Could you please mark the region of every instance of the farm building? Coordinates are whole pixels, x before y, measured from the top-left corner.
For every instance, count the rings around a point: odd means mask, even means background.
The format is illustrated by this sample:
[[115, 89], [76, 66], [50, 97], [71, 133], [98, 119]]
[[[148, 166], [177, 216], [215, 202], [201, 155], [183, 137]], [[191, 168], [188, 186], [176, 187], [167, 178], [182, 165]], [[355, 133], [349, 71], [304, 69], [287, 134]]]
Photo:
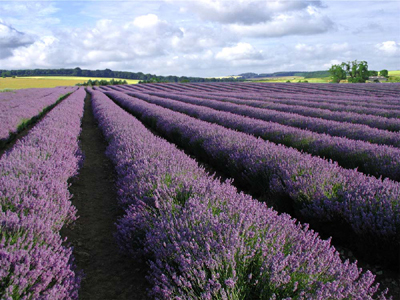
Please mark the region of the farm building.
[[387, 78], [383, 76], [370, 76], [368, 80], [366, 81], [369, 82], [384, 82], [388, 81], [388, 78]]

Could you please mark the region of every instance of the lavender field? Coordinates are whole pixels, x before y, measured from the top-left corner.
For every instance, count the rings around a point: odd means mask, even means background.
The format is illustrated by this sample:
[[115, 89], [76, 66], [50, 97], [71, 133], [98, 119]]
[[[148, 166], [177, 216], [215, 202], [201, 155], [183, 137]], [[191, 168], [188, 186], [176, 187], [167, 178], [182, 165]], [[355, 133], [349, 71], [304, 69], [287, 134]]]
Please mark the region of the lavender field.
[[[38, 89], [30, 94], [20, 91], [0, 94], [0, 107], [4, 107], [0, 129], [3, 151], [0, 161], [0, 219], [0, 299], [391, 299], [399, 299], [400, 207], [400, 84], [361, 84], [209, 83], [167, 84], [159, 83], [81, 88]], [[97, 144], [87, 139], [89, 126], [99, 131]], [[33, 127], [24, 130], [23, 122], [33, 123]], [[12, 135], [16, 140], [15, 144], [9, 144]], [[118, 294], [111, 293], [120, 286]]]

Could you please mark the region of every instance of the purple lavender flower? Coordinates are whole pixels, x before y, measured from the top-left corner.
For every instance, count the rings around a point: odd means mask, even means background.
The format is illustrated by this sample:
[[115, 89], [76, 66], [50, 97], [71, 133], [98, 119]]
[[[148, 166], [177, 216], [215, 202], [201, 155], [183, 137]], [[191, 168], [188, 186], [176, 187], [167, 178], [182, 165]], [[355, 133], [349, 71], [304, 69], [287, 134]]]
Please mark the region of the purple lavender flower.
[[67, 179], [77, 174], [78, 167], [81, 159], [78, 143], [78, 139], [83, 111], [83, 102], [86, 94], [84, 89], [79, 89], [55, 107], [46, 117], [33, 127], [25, 137], [17, 141], [15, 145], [0, 158], [0, 204], [2, 208], [0, 215], [0, 298], [5, 299], [77, 299], [77, 292], [80, 282], [80, 275], [76, 273], [71, 248], [63, 246], [63, 240], [58, 232], [65, 225], [75, 220], [76, 209], [71, 205]]
[[[297, 223], [286, 214], [278, 215], [276, 211], [242, 193], [238, 193], [229, 181], [221, 183], [219, 179], [211, 177], [193, 160], [173, 145], [154, 135], [138, 121], [111, 101], [101, 91], [89, 90], [92, 96], [92, 103], [95, 116], [109, 144], [107, 153], [115, 165], [119, 192], [119, 200], [126, 213], [118, 222], [117, 238], [123, 251], [147, 261], [151, 269], [148, 279], [152, 284], [150, 295], [157, 299], [313, 299], [332, 298], [339, 299], [358, 298], [366, 299], [385, 298], [384, 294], [375, 296], [377, 288], [373, 283], [375, 277], [368, 271], [362, 274], [355, 263], [342, 262], [337, 251], [326, 241], [320, 239], [316, 233]], [[142, 113], [147, 112], [149, 117], [154, 106], [143, 104]], [[179, 124], [183, 119], [178, 118], [174, 121]]]

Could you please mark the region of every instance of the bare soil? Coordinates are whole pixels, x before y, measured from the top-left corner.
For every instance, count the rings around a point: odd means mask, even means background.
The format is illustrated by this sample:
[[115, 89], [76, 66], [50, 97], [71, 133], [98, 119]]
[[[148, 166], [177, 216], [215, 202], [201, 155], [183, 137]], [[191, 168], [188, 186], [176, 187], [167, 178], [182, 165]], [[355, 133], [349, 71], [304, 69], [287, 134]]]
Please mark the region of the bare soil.
[[79, 217], [72, 227], [63, 229], [62, 234], [74, 248], [73, 252], [78, 269], [83, 271], [85, 275], [79, 293], [79, 299], [86, 300], [92, 299], [111, 300], [117, 299], [121, 300], [128, 299], [135, 300], [148, 299], [146, 292], [148, 285], [145, 279], [148, 268], [145, 264], [136, 262], [120, 253], [113, 234], [117, 230], [114, 224], [123, 213], [118, 207], [116, 192], [114, 186], [115, 173], [112, 163], [105, 155], [106, 143], [93, 115], [90, 98], [88, 95], [85, 101], [85, 109], [82, 124], [82, 130], [80, 138], [81, 146], [85, 156], [84, 162], [78, 176], [72, 180], [70, 191], [73, 195], [72, 202], [78, 210]]

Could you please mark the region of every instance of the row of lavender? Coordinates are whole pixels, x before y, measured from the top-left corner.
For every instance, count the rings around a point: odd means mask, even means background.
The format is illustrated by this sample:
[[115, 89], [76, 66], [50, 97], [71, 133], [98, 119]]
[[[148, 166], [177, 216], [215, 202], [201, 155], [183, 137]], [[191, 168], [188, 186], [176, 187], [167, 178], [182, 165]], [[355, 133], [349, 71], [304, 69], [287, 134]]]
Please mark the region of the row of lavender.
[[396, 238], [400, 227], [400, 184], [387, 179], [383, 180], [371, 176], [367, 176], [355, 170], [344, 169], [332, 162], [300, 152], [294, 149], [259, 139], [247, 134], [234, 131], [221, 126], [198, 120], [180, 113], [119, 93], [109, 93], [117, 103], [137, 116], [143, 121], [152, 126], [159, 132], [188, 150], [201, 155], [214, 166], [219, 167], [236, 180], [255, 190], [282, 192], [293, 200], [304, 218], [311, 220], [332, 221], [351, 225], [352, 230], [357, 234], [360, 239], [370, 240], [378, 244], [391, 244], [394, 250], [399, 248], [399, 242]]
[[5, 142], [9, 139], [11, 135], [16, 133], [27, 125], [33, 118], [38, 117], [52, 107], [65, 96], [77, 89], [74, 87], [57, 87], [59, 88], [47, 89], [29, 89], [0, 93], [0, 118], [2, 121], [0, 127], [0, 142]]
[[155, 91], [161, 86], [172, 89], [183, 91], [201, 91], [216, 92], [231, 91], [238, 92], [242, 91], [249, 92], [260, 92], [265, 93], [278, 92], [296, 96], [300, 94], [310, 97], [336, 98], [345, 96], [346, 98], [362, 99], [371, 99], [374, 101], [378, 100], [384, 102], [393, 102], [397, 98], [400, 91], [400, 84], [394, 83], [379, 85], [370, 85], [348, 84], [343, 85], [319, 84], [307, 84], [261, 83], [219, 83], [218, 84], [206, 83], [176, 84], [156, 84], [138, 85], [137, 88], [143, 88]]
[[[345, 94], [348, 95], [361, 96], [388, 97], [397, 96], [400, 89], [400, 85], [397, 83], [390, 83], [381, 85], [367, 84], [363, 85], [357, 84], [309, 84], [305, 83], [301, 84], [269, 83], [270, 84], [260, 83], [242, 83], [238, 85], [234, 83], [229, 83], [225, 86], [235, 89], [235, 88], [250, 91], [279, 91], [283, 90], [288, 93], [292, 93], [296, 94], [301, 93], [313, 95], [323, 95], [330, 94], [341, 95]], [[192, 84], [192, 86], [200, 86], [198, 85]]]
[[[233, 113], [258, 119], [268, 121], [302, 129], [310, 130], [315, 132], [324, 133], [339, 137], [346, 136], [351, 139], [360, 140], [381, 144], [400, 146], [400, 134], [397, 132], [390, 132], [386, 130], [379, 130], [376, 128], [385, 128], [389, 130], [400, 130], [400, 120], [393, 118], [375, 117], [366, 115], [354, 114], [346, 116], [346, 113], [343, 115], [349, 122], [341, 122], [336, 121], [322, 120], [318, 117], [306, 117], [299, 114], [284, 112], [268, 109], [258, 109], [247, 106], [252, 104], [259, 107], [263, 106], [265, 102], [258, 101], [240, 100], [233, 98], [228, 98], [214, 94], [203, 93], [199, 92], [195, 93], [191, 92], [186, 94], [169, 92], [163, 88], [164, 92], [152, 92], [142, 88], [141, 92], [156, 96], [182, 101], [188, 103], [210, 107], [219, 110], [228, 111]], [[133, 86], [122, 86], [120, 87], [111, 87], [113, 89], [127, 93], [130, 91], [133, 93], [139, 90]], [[356, 123], [359, 121], [369, 125], [351, 124], [349, 123], [351, 119]], [[252, 95], [248, 96], [243, 96], [246, 94], [236, 94], [247, 99], [251, 99]], [[108, 91], [111, 88], [103, 88]], [[293, 106], [286, 105], [289, 108]], [[232, 93], [225, 95], [233, 95]]]
[[[160, 92], [165, 91], [177, 93], [204, 93], [212, 95], [221, 95], [225, 96], [234, 95], [241, 95], [244, 97], [250, 96], [260, 100], [267, 99], [271, 101], [282, 102], [289, 101], [289, 105], [291, 102], [300, 103], [305, 106], [310, 105], [318, 107], [330, 106], [334, 108], [338, 106], [342, 110], [348, 109], [353, 112], [364, 113], [368, 107], [392, 109], [399, 109], [400, 105], [398, 99], [400, 91], [395, 96], [381, 98], [372, 96], [356, 96], [349, 94], [337, 95], [333, 93], [329, 93], [324, 95], [315, 95], [304, 93], [286, 93], [284, 89], [256, 92], [258, 91], [237, 91], [234, 87], [216, 90], [206, 90], [201, 86], [196, 89], [189, 89], [185, 86], [174, 84], [159, 84], [155, 85], [130, 85], [129, 87], [139, 91], [150, 92]], [[382, 113], [389, 113], [387, 111]]]
[[[372, 144], [367, 142], [352, 140], [346, 138], [334, 137], [324, 134], [320, 134], [292, 127], [241, 116], [231, 113], [216, 110], [199, 105], [195, 105], [166, 98], [153, 96], [146, 94], [137, 92], [133, 93], [128, 93], [128, 95], [174, 110], [211, 123], [216, 123], [225, 127], [233, 129], [257, 136], [272, 142], [278, 143], [298, 149], [316, 155], [337, 161], [342, 166], [348, 168], [357, 168], [362, 172], [378, 177], [381, 176], [390, 178], [400, 182], [400, 149], [388, 146]], [[114, 91], [110, 95], [114, 95]]]
[[399, 104], [400, 90], [398, 97], [394, 99], [392, 104], [380, 101], [378, 97], [358, 97], [355, 99], [348, 95], [340, 97], [336, 96], [332, 98], [326, 96], [315, 96], [304, 94], [288, 94], [281, 91], [275, 91], [267, 93], [259, 92], [237, 92], [228, 90], [224, 91], [213, 91], [209, 92], [201, 90], [186, 90], [170, 85], [156, 85], [157, 89], [130, 85], [131, 86], [120, 86], [138, 91], [150, 93], [155, 92], [184, 93], [190, 96], [198, 94], [206, 95], [211, 97], [216, 96], [221, 96], [226, 99], [233, 98], [248, 100], [266, 101], [279, 104], [296, 105], [302, 107], [306, 107], [326, 109], [333, 112], [337, 111], [379, 116], [392, 118], [393, 117], [399, 116], [400, 102]]
[[150, 94], [165, 94], [177, 96], [189, 96], [204, 99], [216, 100], [245, 105], [259, 108], [263, 108], [278, 111], [294, 113], [299, 115], [324, 119], [329, 120], [367, 125], [371, 127], [376, 128], [393, 131], [400, 131], [400, 106], [393, 107], [385, 109], [381, 108], [374, 109], [370, 107], [361, 108], [357, 106], [357, 112], [347, 112], [348, 107], [341, 107], [339, 111], [335, 111], [331, 110], [329, 105], [327, 108], [316, 108], [299, 105], [294, 101], [288, 104], [275, 102], [275, 95], [273, 94], [267, 97], [259, 94], [237, 93], [229, 93], [213, 94], [201, 92], [183, 93], [174, 93], [165, 91], [163, 92], [150, 92]]
[[321, 240], [316, 233], [296, 224], [288, 215], [279, 214], [244, 194], [238, 194], [229, 182], [222, 183], [211, 177], [193, 160], [164, 140], [155, 136], [138, 121], [98, 91], [91, 91], [94, 111], [100, 127], [109, 143], [107, 153], [116, 165], [120, 204], [126, 209], [126, 215], [118, 222], [118, 236], [122, 249], [134, 256], [148, 260], [150, 271], [148, 278], [153, 287], [149, 294], [157, 299], [286, 299], [292, 298], [303, 299], [371, 299], [375, 298], [384, 299], [384, 295], [374, 295], [377, 289], [373, 285], [374, 276], [369, 272], [362, 274], [355, 264], [342, 263], [338, 254], [328, 241]]
[[80, 275], [76, 274], [72, 254], [72, 249], [63, 245], [64, 241], [59, 234], [61, 228], [75, 220], [76, 209], [71, 205], [67, 180], [77, 174], [78, 167], [82, 158], [79, 152], [78, 139], [83, 111], [83, 104], [86, 93], [83, 89], [79, 89], [50, 111], [46, 117], [32, 128], [27, 135], [16, 143], [13, 148], [6, 152], [0, 159], [0, 276], [0, 299], [77, 299], [77, 293], [80, 283]]
[[347, 96], [340, 98], [336, 97], [332, 99], [326, 99], [323, 96], [313, 97], [301, 94], [297, 95], [293, 94], [288, 95], [281, 92], [265, 93], [255, 93], [217, 92], [205, 93], [214, 96], [223, 96], [226, 98], [237, 98], [247, 100], [252, 100], [265, 101], [282, 104], [295, 105], [302, 107], [306, 107], [326, 109], [330, 111], [348, 112], [386, 117], [399, 117], [400, 104], [397, 97], [392, 103], [382, 102], [377, 98], [375, 97], [369, 100], [364, 97], [359, 97], [355, 100]]
[[[153, 93], [151, 94], [172, 99], [209, 107], [219, 110], [225, 111], [253, 118], [298, 128], [312, 131], [318, 133], [324, 133], [332, 136], [345, 137], [355, 140], [360, 140], [372, 143], [388, 145], [400, 147], [400, 133], [383, 130], [360, 124], [355, 124], [322, 119], [318, 118], [303, 116], [298, 114], [267, 109], [251, 107], [246, 105], [231, 103], [209, 99], [207, 96], [202, 98], [194, 97], [183, 94], [173, 94], [165, 92], [163, 93]], [[125, 88], [121, 90], [126, 90], [129, 88]]]

